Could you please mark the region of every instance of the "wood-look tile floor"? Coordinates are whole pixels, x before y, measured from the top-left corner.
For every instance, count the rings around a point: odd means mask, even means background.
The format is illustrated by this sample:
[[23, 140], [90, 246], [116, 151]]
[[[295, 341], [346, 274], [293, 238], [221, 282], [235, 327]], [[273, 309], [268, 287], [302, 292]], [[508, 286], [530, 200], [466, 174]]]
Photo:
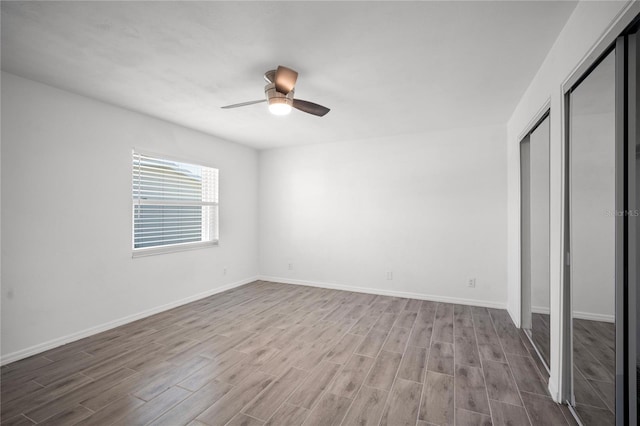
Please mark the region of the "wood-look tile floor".
[[614, 323], [577, 319], [573, 319], [574, 332], [574, 391], [577, 413], [583, 423], [606, 426], [615, 424], [615, 327]]
[[546, 364], [550, 366], [550, 318], [549, 314], [534, 313], [532, 316], [532, 323], [531, 336], [533, 341], [537, 347], [539, 352], [542, 356]]
[[1, 425], [186, 425], [432, 425], [436, 424], [561, 425], [574, 423], [566, 409], [550, 400], [545, 382], [532, 357], [533, 350], [504, 310], [499, 310], [265, 282], [255, 282], [43, 353], [1, 368]]

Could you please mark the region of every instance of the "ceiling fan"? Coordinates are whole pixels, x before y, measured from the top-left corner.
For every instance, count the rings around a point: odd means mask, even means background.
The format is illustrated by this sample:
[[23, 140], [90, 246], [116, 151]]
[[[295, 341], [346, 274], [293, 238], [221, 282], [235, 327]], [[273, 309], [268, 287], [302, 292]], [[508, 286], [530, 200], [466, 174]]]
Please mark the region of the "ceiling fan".
[[245, 102], [224, 106], [220, 108], [227, 109], [240, 107], [264, 102], [268, 102], [270, 112], [275, 115], [284, 115], [289, 114], [292, 108], [317, 116], [325, 116], [330, 110], [330, 109], [316, 103], [294, 98], [294, 87], [299, 73], [289, 68], [282, 66], [278, 66], [276, 70], [269, 70], [264, 74], [264, 78], [267, 82], [265, 89], [265, 99]]

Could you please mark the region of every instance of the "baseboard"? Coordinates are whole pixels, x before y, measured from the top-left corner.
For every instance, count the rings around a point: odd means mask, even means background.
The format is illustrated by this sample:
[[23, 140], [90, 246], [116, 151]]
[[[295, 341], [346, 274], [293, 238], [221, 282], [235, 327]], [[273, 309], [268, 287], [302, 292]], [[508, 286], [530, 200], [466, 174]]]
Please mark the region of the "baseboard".
[[389, 296], [408, 298], [438, 302], [466, 305], [478, 306], [490, 308], [502, 309], [506, 309], [506, 303], [501, 303], [489, 301], [481, 300], [432, 295], [420, 293], [415, 293], [355, 286], [341, 284], [322, 282], [292, 279], [280, 277], [266, 276], [262, 275], [257, 278], [263, 281], [268, 281], [289, 284], [299, 285], [323, 288], [356, 292]]
[[573, 316], [574, 318], [587, 320], [604, 322], [615, 323], [615, 316], [613, 315], [600, 314], [577, 311], [573, 311]]
[[283, 283], [356, 292], [408, 298], [438, 302], [487, 307], [487, 308], [506, 309], [506, 303], [500, 303], [482, 300], [450, 297], [380, 289], [331, 283], [289, 279], [289, 278], [266, 276], [255, 276], [191, 296], [134, 314], [93, 327], [4, 355], [0, 357], [0, 365], [4, 365], [90, 336], [179, 306], [259, 280]]
[[532, 306], [531, 311], [532, 309], [532, 313], [545, 314], [550, 314], [550, 308], [546, 307], [534, 306]]
[[211, 296], [258, 280], [258, 276], [255, 276], [229, 284], [172, 302], [137, 313], [77, 332], [17, 351], [4, 355], [0, 357], [0, 365], [4, 365], [70, 343], [129, 323], [182, 305]]
[[[590, 313], [578, 311], [574, 311], [574, 318], [597, 321], [608, 322], [614, 323], [615, 318], [613, 315], [599, 314]], [[534, 306], [532, 309], [532, 313], [545, 314], [550, 314], [550, 309], [545, 307], [538, 307]]]

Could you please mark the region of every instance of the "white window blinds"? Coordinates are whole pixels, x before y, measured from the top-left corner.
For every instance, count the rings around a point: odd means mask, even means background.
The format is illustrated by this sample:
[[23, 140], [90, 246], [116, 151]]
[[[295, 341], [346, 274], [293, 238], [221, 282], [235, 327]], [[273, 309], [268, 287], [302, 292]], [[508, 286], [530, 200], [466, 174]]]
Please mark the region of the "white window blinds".
[[171, 251], [178, 248], [190, 248], [197, 245], [218, 243], [218, 169], [160, 158], [137, 152], [133, 152], [133, 246], [134, 254], [139, 253], [162, 251]]

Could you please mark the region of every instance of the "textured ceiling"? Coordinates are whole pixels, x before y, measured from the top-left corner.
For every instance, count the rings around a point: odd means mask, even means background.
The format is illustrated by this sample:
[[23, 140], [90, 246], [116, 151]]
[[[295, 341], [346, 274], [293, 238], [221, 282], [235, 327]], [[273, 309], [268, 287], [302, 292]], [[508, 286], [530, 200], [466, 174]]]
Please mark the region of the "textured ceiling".
[[[99, 2], [2, 2], [2, 70], [105, 101], [261, 149], [310, 143], [331, 142], [491, 124], [504, 124], [577, 3], [536, 1], [530, 2]], [[296, 111], [285, 117], [270, 116], [264, 103], [231, 110], [221, 110], [222, 105], [263, 98], [263, 72], [282, 64], [300, 71], [295, 97], [326, 105], [333, 110], [323, 119]]]

